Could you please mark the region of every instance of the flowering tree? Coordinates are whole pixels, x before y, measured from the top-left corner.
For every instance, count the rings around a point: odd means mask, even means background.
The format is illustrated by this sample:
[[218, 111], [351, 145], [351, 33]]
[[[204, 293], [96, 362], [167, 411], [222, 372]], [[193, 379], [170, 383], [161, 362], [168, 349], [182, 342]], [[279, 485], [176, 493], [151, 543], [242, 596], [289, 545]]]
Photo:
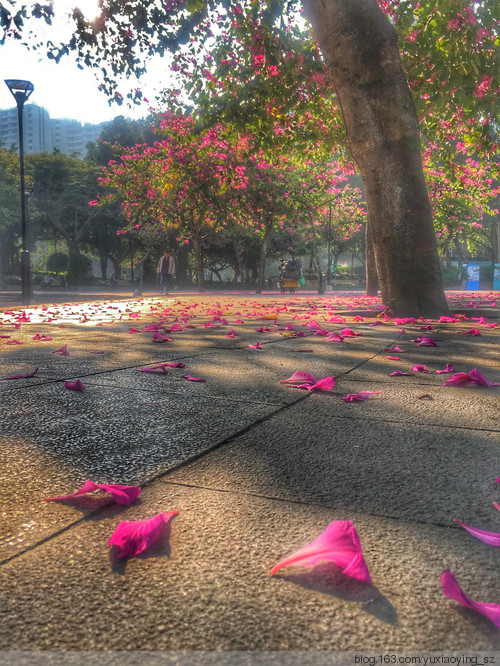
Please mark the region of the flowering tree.
[[[432, 115], [426, 111], [426, 119], [452, 118], [459, 106], [464, 113], [486, 118], [486, 104], [498, 85], [498, 61], [495, 55], [495, 25], [492, 3], [485, 0], [428, 0], [401, 2], [397, 0], [302, 0], [324, 59], [323, 71], [313, 70], [309, 80], [333, 82], [346, 131], [347, 145], [362, 174], [367, 199], [369, 256], [372, 249], [384, 300], [396, 313], [436, 315], [446, 310], [430, 204], [422, 171], [419, 126], [423, 104], [433, 105]], [[187, 43], [215, 43], [227, 33], [234, 43], [254, 39], [253, 48], [246, 49], [257, 73], [284, 90], [279, 99], [289, 99], [292, 107], [308, 101], [301, 91], [308, 78], [301, 68], [307, 58], [287, 58], [295, 50], [290, 18], [294, 3], [275, 0], [259, 3], [249, 0], [228, 0], [218, 3], [207, 0], [170, 0], [164, 4], [102, 0], [100, 16], [91, 24], [75, 9], [75, 34], [68, 44], [52, 47], [49, 54], [56, 59], [76, 48], [83, 63], [97, 65], [100, 57], [105, 77], [104, 86], [110, 95], [116, 92], [115, 77], [116, 73], [144, 71], [143, 51], [164, 53]], [[20, 28], [22, 13], [12, 18], [8, 11], [0, 12], [1, 26], [16, 33]], [[50, 19], [51, 6], [34, 5], [33, 14]], [[247, 109], [252, 107], [254, 78], [249, 81]], [[432, 140], [433, 120], [426, 123], [425, 134]], [[218, 24], [217, 34], [204, 19], [208, 18]], [[207, 77], [214, 94], [219, 82]], [[186, 88], [198, 93], [195, 79]], [[406, 77], [417, 94], [412, 99]], [[246, 113], [233, 104], [234, 115]], [[234, 65], [229, 58], [225, 66], [234, 71]], [[281, 116], [284, 110], [273, 105]], [[334, 128], [333, 119], [325, 125]]]

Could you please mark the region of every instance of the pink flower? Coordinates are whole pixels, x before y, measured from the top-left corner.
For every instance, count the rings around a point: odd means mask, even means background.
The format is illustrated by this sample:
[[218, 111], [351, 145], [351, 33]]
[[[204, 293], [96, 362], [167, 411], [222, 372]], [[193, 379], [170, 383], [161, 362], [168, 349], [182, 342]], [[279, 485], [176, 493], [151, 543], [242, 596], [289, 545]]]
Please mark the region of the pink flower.
[[364, 334], [362, 333], [355, 333], [352, 329], [346, 328], [345, 328], [341, 330], [341, 335], [345, 337], [356, 337], [361, 336]]
[[375, 392], [363, 391], [356, 394], [349, 394], [342, 398], [343, 401], [348, 402], [363, 401], [369, 399], [370, 396], [373, 395], [382, 393], [382, 391]]
[[466, 525], [456, 519], [455, 518], [455, 522], [459, 524], [467, 531], [473, 536], [487, 544], [493, 546], [500, 547], [500, 533], [496, 533], [483, 530]]
[[168, 513], [161, 513], [154, 517], [149, 519], [137, 521], [124, 521], [120, 522], [108, 542], [110, 546], [116, 545], [121, 551], [118, 555], [118, 559], [123, 559], [137, 555], [144, 551], [154, 543], [160, 535], [164, 525], [168, 523], [173, 516], [177, 515], [180, 511], [173, 511]]
[[419, 337], [416, 339], [411, 341], [419, 343], [416, 345], [418, 346], [437, 346], [437, 341], [433, 338], [425, 336], [421, 337]]
[[10, 376], [6, 376], [1, 378], [1, 380], [11, 380], [28, 378], [32, 377], [36, 375], [38, 371], [38, 366], [33, 372], [25, 374]]
[[52, 352], [52, 354], [58, 353], [64, 356], [66, 356], [70, 354], [67, 350], [67, 344], [64, 345], [58, 349]]
[[473, 369], [468, 374], [463, 372], [452, 375], [444, 384], [444, 386], [466, 386], [473, 384], [490, 387], [497, 386], [500, 384], [487, 381], [483, 375], [477, 369]]
[[441, 582], [443, 594], [447, 597], [453, 599], [462, 605], [478, 612], [487, 617], [495, 626], [500, 627], [500, 604], [479, 602], [474, 601], [462, 591], [456, 580], [455, 575], [449, 570], [445, 570], [441, 577]]
[[167, 363], [161, 363], [163, 364], [156, 365], [149, 368], [141, 368], [137, 369], [138, 371], [147, 373], [160, 374], [168, 374], [168, 372], [166, 368]]
[[101, 490], [110, 493], [114, 501], [121, 505], [129, 505], [140, 496], [140, 487], [135, 486], [131, 486], [111, 484], [97, 484], [89, 480], [86, 480], [80, 489], [73, 493], [61, 496], [48, 498], [44, 501], [59, 501], [81, 496], [86, 494], [95, 490]]
[[437, 374], [450, 373], [454, 371], [453, 365], [449, 363], [448, 362], [445, 369], [437, 370], [436, 371]]
[[297, 371], [289, 378], [285, 380], [280, 380], [280, 383], [299, 382], [299, 383], [288, 384], [293, 388], [298, 388], [305, 389], [309, 391], [322, 390], [332, 390], [335, 384], [335, 377], [328, 377], [318, 380], [311, 374], [303, 371]]
[[270, 574], [274, 575], [281, 568], [292, 565], [301, 566], [313, 566], [322, 561], [331, 561], [342, 568], [343, 574], [364, 582], [372, 583], [370, 574], [362, 554], [361, 543], [352, 521], [333, 521], [318, 538], [280, 562], [271, 569]]
[[81, 380], [77, 379], [75, 382], [67, 381], [63, 382], [66, 389], [77, 391], [84, 391], [85, 387]]

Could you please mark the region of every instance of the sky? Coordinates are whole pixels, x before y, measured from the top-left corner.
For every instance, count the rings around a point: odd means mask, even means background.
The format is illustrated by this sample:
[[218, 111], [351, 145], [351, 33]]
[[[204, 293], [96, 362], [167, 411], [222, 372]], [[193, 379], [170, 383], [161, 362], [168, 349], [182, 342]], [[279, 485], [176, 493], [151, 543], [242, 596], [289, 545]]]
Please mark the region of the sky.
[[[0, 109], [15, 107], [15, 100], [3, 80], [8, 79], [23, 79], [31, 81], [35, 86], [27, 104], [32, 103], [47, 109], [51, 118], [69, 118], [92, 124], [111, 120], [118, 115], [135, 118], [145, 117], [148, 113], [148, 104], [130, 108], [114, 104], [110, 106], [106, 96], [98, 90], [98, 82], [93, 71], [88, 68], [79, 70], [71, 55], [63, 58], [58, 64], [47, 59], [42, 52], [30, 51], [18, 42], [6, 40], [5, 44], [0, 47]], [[158, 60], [148, 68], [148, 73], [141, 81], [141, 87], [147, 99], [154, 99], [154, 89], [156, 81], [164, 80], [166, 65]], [[66, 10], [77, 3], [89, 19], [96, 12], [97, 0], [54, 0], [56, 10]], [[51, 40], [56, 41], [56, 33], [63, 37], [67, 29], [62, 23], [56, 26], [57, 32], [50, 32]], [[38, 21], [42, 30], [38, 33], [43, 35], [44, 21]]]

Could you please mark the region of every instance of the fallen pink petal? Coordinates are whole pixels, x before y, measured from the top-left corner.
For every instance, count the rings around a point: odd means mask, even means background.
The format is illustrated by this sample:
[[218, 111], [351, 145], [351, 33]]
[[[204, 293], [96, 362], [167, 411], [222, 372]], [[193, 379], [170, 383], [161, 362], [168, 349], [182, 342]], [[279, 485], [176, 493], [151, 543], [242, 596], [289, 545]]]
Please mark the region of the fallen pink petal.
[[484, 375], [475, 368], [468, 373], [463, 372], [455, 374], [448, 378], [444, 384], [444, 386], [467, 386], [471, 384], [475, 384], [480, 386], [491, 387], [500, 386], [500, 383], [490, 382], [485, 379]]
[[280, 380], [280, 383], [290, 383], [288, 382], [298, 383], [296, 382], [307, 384], [311, 384], [311, 385], [316, 383], [316, 379], [312, 374], [302, 371], [298, 371], [294, 373], [293, 372], [292, 376], [284, 380]]
[[180, 376], [188, 381], [199, 382], [206, 382], [206, 379], [198, 377], [187, 375]]
[[270, 574], [274, 575], [281, 568], [292, 565], [299, 566], [313, 566], [322, 561], [331, 561], [342, 568], [342, 574], [364, 582], [372, 583], [370, 574], [362, 554], [361, 543], [352, 521], [333, 521], [319, 537], [280, 562], [270, 570]]
[[405, 376], [412, 376], [411, 373], [408, 373], [400, 371], [396, 371], [387, 375], [390, 377]]
[[160, 374], [168, 374], [168, 370], [166, 368], [166, 363], [163, 363], [158, 365], [150, 367], [151, 368], [138, 368], [138, 371], [147, 373]]
[[177, 368], [184, 368], [185, 366], [185, 364], [181, 362], [174, 362], [168, 363], [169, 362], [162, 364], [168, 367]]
[[427, 369], [425, 365], [415, 364], [412, 369], [413, 372], [428, 373], [430, 373], [431, 372]]
[[387, 352], [391, 353], [392, 352], [405, 353], [408, 351], [403, 349], [402, 350], [399, 346], [395, 346], [391, 348], [387, 348], [382, 351]]
[[436, 370], [436, 372], [437, 374], [450, 373], [454, 372], [454, 368], [452, 364], [448, 363], [445, 368], [446, 369]]
[[20, 345], [24, 344], [23, 342], [16, 340], [18, 339], [14, 339], [6, 342], [6, 344], [11, 345]]
[[67, 349], [67, 344], [64, 345], [58, 349], [52, 352], [52, 354], [58, 353], [59, 354], [66, 356], [70, 354]]
[[475, 384], [489, 387], [500, 386], [500, 383], [491, 382], [485, 379], [484, 375], [476, 369], [472, 369], [469, 373], [470, 378]]
[[374, 395], [382, 393], [382, 391], [374, 392], [364, 391], [354, 394], [348, 394], [341, 399], [345, 402], [354, 402], [363, 401], [369, 399], [371, 395]]
[[341, 330], [341, 335], [345, 337], [358, 337], [363, 335], [363, 333], [355, 333], [352, 329], [346, 328], [345, 328]]
[[248, 348], [255, 349], [262, 349], [262, 344], [260, 343], [255, 343], [257, 344], [252, 344], [248, 345]]
[[335, 379], [332, 375], [318, 380], [315, 384], [311, 385], [308, 384], [304, 387], [309, 391], [315, 391], [332, 390], [335, 385]]
[[481, 334], [479, 330], [477, 329], [470, 329], [467, 331], [463, 332], [459, 332], [460, 335], [468, 335], [481, 336]]
[[414, 342], [418, 342], [417, 346], [437, 346], [437, 341], [433, 338], [425, 336], [415, 339], [417, 340], [411, 340]]
[[127, 506], [140, 496], [140, 487], [136, 486], [132, 486], [112, 484], [97, 484], [89, 480], [86, 480], [80, 489], [72, 493], [66, 495], [48, 498], [44, 501], [59, 501], [81, 496], [96, 490], [101, 490], [112, 495], [113, 500], [118, 504]]
[[77, 391], [84, 391], [85, 387], [81, 380], [77, 379], [75, 382], [67, 381], [64, 382], [64, 384], [65, 388], [70, 390]]
[[37, 373], [39, 368], [37, 367], [34, 371], [30, 373], [17, 375], [9, 376], [2, 377], [1, 380], [12, 380], [28, 378], [35, 376]]
[[385, 356], [387, 357], [384, 357], [388, 360], [396, 361], [400, 361], [401, 360], [400, 357]]
[[157, 540], [161, 533], [165, 524], [169, 522], [173, 516], [178, 515], [179, 511], [173, 511], [168, 513], [161, 513], [154, 517], [145, 520], [135, 521], [124, 521], [120, 522], [108, 542], [109, 546], [117, 546], [120, 550], [118, 555], [118, 559], [123, 559], [138, 555], [149, 547]]
[[469, 526], [464, 524], [456, 519], [453, 520], [460, 525], [473, 536], [478, 539], [491, 546], [500, 547], [500, 533], [491, 532]]
[[489, 619], [495, 626], [500, 627], [500, 604], [496, 603], [491, 603], [477, 602], [470, 598], [460, 587], [455, 577], [454, 573], [449, 570], [445, 570], [441, 577], [441, 582], [443, 594], [447, 597], [456, 601], [462, 605], [480, 613]]

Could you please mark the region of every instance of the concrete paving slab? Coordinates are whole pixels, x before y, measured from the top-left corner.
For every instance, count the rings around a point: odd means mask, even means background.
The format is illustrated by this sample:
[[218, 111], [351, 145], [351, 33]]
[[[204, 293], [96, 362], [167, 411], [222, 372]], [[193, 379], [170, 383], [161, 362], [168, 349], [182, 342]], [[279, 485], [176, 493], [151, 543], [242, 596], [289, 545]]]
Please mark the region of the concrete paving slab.
[[169, 478], [184, 483], [225, 490], [245, 492], [301, 502], [316, 503], [383, 516], [450, 526], [455, 518], [492, 531], [498, 518], [491, 502], [498, 499], [494, 482], [497, 473], [500, 448], [498, 432], [460, 428], [440, 427], [416, 423], [392, 410], [388, 415], [391, 421], [350, 418], [354, 407], [375, 409], [383, 406], [382, 400], [372, 404], [345, 405], [345, 418], [339, 416], [340, 405], [336, 396], [313, 395], [240, 436], [220, 450], [207, 455], [203, 459], [174, 471]]
[[[159, 482], [143, 493], [143, 503], [116, 517], [111, 511], [77, 526], [1, 567], [1, 584], [4, 595], [1, 647], [11, 650], [356, 650], [483, 650], [499, 649], [498, 633], [486, 619], [462, 608], [441, 594], [440, 575], [445, 568], [453, 570], [465, 591], [477, 600], [497, 602], [500, 594], [496, 553], [460, 530], [378, 518], [362, 513], [250, 497], [240, 493], [223, 493]], [[285, 568], [272, 578], [268, 572], [279, 560], [318, 536], [332, 520], [352, 519], [361, 538], [364, 554], [374, 582], [371, 587], [343, 577], [335, 565], [322, 563], [313, 568]], [[120, 519], [137, 520], [175, 509], [180, 511], [155, 547], [140, 556], [121, 563], [106, 544]]]
[[110, 503], [109, 495], [103, 494], [98, 497], [82, 497], [73, 503], [45, 502], [44, 498], [61, 494], [60, 489], [77, 490], [85, 479], [81, 472], [75, 469], [57, 454], [46, 450], [22, 437], [0, 437], [0, 482], [2, 490], [0, 540], [0, 560], [9, 559], [56, 533], [60, 530]]
[[68, 391], [60, 383], [48, 386], [31, 387], [21, 403], [18, 392], [8, 392], [3, 395], [0, 423], [2, 450], [1, 454], [3, 486], [1, 509], [3, 517], [0, 541], [0, 559], [28, 548], [82, 514], [96, 509], [95, 503], [65, 512], [53, 506], [46, 508], [42, 504], [43, 497], [56, 496], [75, 491], [87, 478], [97, 483], [138, 484], [208, 449], [272, 413], [278, 407], [262, 403], [246, 403], [210, 397], [95, 387], [90, 387], [83, 393]]

